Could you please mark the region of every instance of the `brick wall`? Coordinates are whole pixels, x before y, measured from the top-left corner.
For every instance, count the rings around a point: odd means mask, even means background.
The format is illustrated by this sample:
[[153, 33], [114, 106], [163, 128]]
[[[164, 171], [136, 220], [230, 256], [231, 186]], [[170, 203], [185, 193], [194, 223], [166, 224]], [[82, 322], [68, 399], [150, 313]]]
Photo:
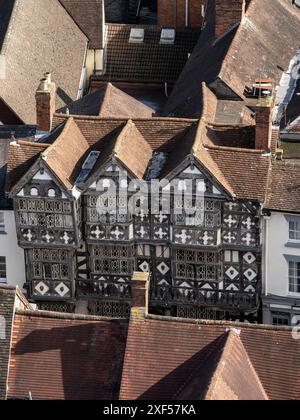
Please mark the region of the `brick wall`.
[[226, 33], [229, 29], [237, 23], [241, 21], [245, 13], [246, 3], [245, 5], [245, 0], [216, 0], [216, 11], [215, 9], [216, 16], [216, 20], [215, 35], [216, 39], [220, 37]]
[[[175, 27], [181, 28], [185, 27], [186, 19], [186, 0], [159, 0], [158, 5], [158, 22], [160, 26], [167, 27]], [[198, 28], [202, 26], [203, 19], [202, 16], [202, 5], [206, 4], [206, 0], [189, 0], [189, 28]]]

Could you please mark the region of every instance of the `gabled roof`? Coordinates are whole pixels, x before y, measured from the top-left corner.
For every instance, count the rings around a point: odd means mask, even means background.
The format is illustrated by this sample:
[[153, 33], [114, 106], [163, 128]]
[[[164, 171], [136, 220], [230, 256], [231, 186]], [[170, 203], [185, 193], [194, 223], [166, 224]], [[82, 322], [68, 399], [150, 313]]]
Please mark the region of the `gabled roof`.
[[8, 161], [6, 183], [5, 189], [8, 193], [26, 173], [36, 161], [49, 145], [48, 144], [36, 143], [32, 141], [20, 140], [10, 144], [8, 152]]
[[[129, 327], [120, 395], [121, 400], [173, 400], [194, 398], [199, 399], [236, 399], [240, 400], [263, 399], [298, 399], [300, 394], [298, 376], [300, 369], [299, 341], [292, 339], [291, 328], [278, 328], [262, 326], [210, 321], [200, 321], [162, 317], [151, 315], [140, 317], [132, 315]], [[228, 330], [237, 330], [232, 332], [228, 334]]]
[[215, 41], [214, 34], [215, 21], [214, 10], [214, 0], [209, 3], [207, 27], [203, 32], [193, 53], [181, 75], [168, 101], [163, 113], [165, 115], [173, 114], [177, 116], [189, 116], [193, 117], [201, 115], [202, 101], [201, 82], [211, 83], [217, 80], [232, 91], [229, 96], [244, 98], [244, 90], [246, 85], [250, 85], [258, 78], [264, 78], [273, 79], [275, 84], [279, 83], [283, 71], [288, 70], [290, 62], [295, 55], [299, 47], [298, 40], [300, 36], [300, 10], [292, 4], [291, 0], [251, 0], [244, 18], [239, 26], [237, 24], [221, 38]]
[[293, 338], [292, 328], [228, 322], [195, 320], [156, 316], [145, 313], [145, 308], [133, 308], [130, 320], [112, 319], [84, 315], [55, 313], [33, 310], [19, 290], [0, 287], [0, 316], [4, 316], [7, 323], [5, 340], [1, 339], [0, 354], [0, 398], [22, 398], [42, 399], [95, 400], [137, 399], [148, 400], [187, 400], [196, 399], [225, 400], [286, 400], [299, 399], [300, 391], [299, 375], [300, 369], [300, 342]]
[[86, 35], [89, 39], [89, 48], [94, 49], [104, 49], [104, 36], [105, 30], [104, 26], [105, 22], [104, 15], [104, 0], [60, 0], [61, 3], [72, 17], [77, 24]]
[[[176, 37], [174, 45], [166, 45], [160, 44], [161, 28], [157, 26], [139, 25], [108, 24], [107, 47], [107, 57], [106, 70], [105, 75], [93, 78], [113, 82], [159, 83], [173, 83], [177, 80], [187, 61], [189, 55], [193, 50], [197, 42], [200, 32], [196, 30], [176, 30]], [[137, 27], [145, 30], [145, 38], [143, 44], [135, 44], [129, 42], [131, 29]]]
[[217, 366], [207, 390], [205, 400], [238, 400], [242, 401], [249, 400], [268, 400], [267, 395], [249, 357], [242, 341], [237, 333], [232, 330], [226, 333], [226, 340]]
[[105, 118], [149, 118], [156, 112], [150, 108], [111, 84], [107, 83], [103, 87], [96, 91], [87, 95], [80, 99], [71, 103], [67, 106], [60, 109], [56, 112], [66, 113], [67, 109], [70, 114], [76, 115], [97, 116]]
[[86, 140], [77, 126], [72, 117], [66, 123], [63, 130], [55, 141], [43, 152], [41, 156], [45, 163], [63, 184], [68, 189], [72, 189], [75, 181], [80, 171], [83, 160], [89, 148], [89, 146]]
[[78, 95], [87, 43], [86, 37], [58, 1], [48, 0], [0, 0], [0, 11], [2, 15], [4, 9], [4, 17], [0, 14], [0, 20], [4, 19], [6, 23], [2, 32], [3, 43], [0, 53], [5, 57], [6, 65], [6, 78], [0, 81], [0, 97], [9, 108], [25, 123], [34, 124], [36, 120], [35, 92], [39, 81], [45, 72], [51, 72], [57, 85], [57, 103], [60, 107], [76, 99]]
[[[67, 188], [72, 188], [80, 172], [84, 160], [90, 152], [95, 151], [101, 152], [96, 164], [89, 176], [92, 177], [98, 169], [115, 156], [138, 178], [146, 178], [147, 170], [152, 159], [154, 152], [164, 153], [166, 160], [159, 176], [164, 177], [175, 171], [189, 156], [193, 156], [208, 172], [230, 196], [237, 198], [264, 202], [267, 184], [270, 156], [262, 151], [245, 147], [241, 148], [221, 146], [215, 143], [216, 138], [211, 136], [211, 129], [204, 116], [201, 121], [166, 118], [136, 119], [105, 119], [97, 117], [79, 116], [69, 116], [61, 114], [55, 114], [54, 119], [55, 130], [47, 137], [40, 140], [47, 144], [19, 142], [20, 150], [11, 145], [10, 152], [9, 176], [13, 181], [9, 180], [8, 187], [15, 184], [15, 170], [20, 174], [23, 168], [28, 170], [29, 161], [32, 165], [41, 152], [47, 149], [42, 155], [46, 158], [45, 162]], [[29, 155], [31, 160], [21, 152], [24, 146], [31, 147]]]
[[88, 317], [67, 316], [28, 312], [16, 313], [12, 341], [11, 361], [8, 398], [28, 398], [30, 392], [33, 400], [46, 399], [89, 400], [113, 400], [118, 398], [127, 333], [127, 321], [113, 320]]
[[152, 157], [152, 149], [146, 141], [138, 130], [134, 123], [130, 120], [126, 125], [119, 136], [115, 145], [114, 151], [116, 155], [124, 164], [128, 169], [132, 171], [134, 175], [138, 178], [143, 179], [147, 169], [150, 161]]

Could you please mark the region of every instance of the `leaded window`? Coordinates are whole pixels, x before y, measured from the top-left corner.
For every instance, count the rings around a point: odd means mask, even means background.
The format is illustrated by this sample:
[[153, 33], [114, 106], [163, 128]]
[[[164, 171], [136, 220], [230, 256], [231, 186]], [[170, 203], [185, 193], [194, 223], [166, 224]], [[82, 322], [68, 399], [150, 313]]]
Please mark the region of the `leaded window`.
[[33, 275], [34, 279], [55, 280], [64, 280], [69, 279], [70, 275], [70, 266], [68, 260], [68, 252], [64, 250], [60, 250], [56, 249], [55, 250], [43, 249], [36, 249], [32, 251], [33, 269]]
[[206, 281], [218, 281], [220, 275], [221, 265], [220, 254], [216, 252], [208, 252], [192, 250], [188, 250], [176, 249], [176, 277], [189, 280]]
[[95, 273], [100, 274], [127, 275], [127, 276], [131, 275], [133, 270], [132, 251], [130, 247], [124, 246], [97, 246], [92, 248], [92, 253], [93, 269]]
[[182, 197], [174, 197], [174, 221], [175, 225], [188, 226], [201, 226], [207, 229], [215, 229], [219, 227], [221, 223], [221, 203], [215, 200], [201, 199], [196, 198], [194, 199], [186, 199]]
[[38, 226], [49, 229], [58, 228], [64, 228], [69, 229], [73, 228], [72, 206], [70, 202], [64, 201], [59, 201], [43, 200], [39, 199], [35, 200], [31, 199], [27, 200], [22, 199], [18, 201], [18, 214], [19, 224], [22, 226]]

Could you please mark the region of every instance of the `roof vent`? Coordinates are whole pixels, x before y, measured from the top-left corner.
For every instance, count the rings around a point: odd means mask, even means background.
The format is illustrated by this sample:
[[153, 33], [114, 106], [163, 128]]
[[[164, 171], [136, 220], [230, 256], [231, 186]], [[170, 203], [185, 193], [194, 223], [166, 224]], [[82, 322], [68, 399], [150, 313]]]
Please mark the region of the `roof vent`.
[[175, 42], [175, 38], [176, 34], [175, 29], [162, 29], [161, 34], [160, 43], [163, 44], [169, 44], [173, 45]]
[[130, 43], [141, 44], [144, 42], [145, 33], [145, 29], [141, 28], [132, 28], [130, 33], [130, 37], [129, 41]]

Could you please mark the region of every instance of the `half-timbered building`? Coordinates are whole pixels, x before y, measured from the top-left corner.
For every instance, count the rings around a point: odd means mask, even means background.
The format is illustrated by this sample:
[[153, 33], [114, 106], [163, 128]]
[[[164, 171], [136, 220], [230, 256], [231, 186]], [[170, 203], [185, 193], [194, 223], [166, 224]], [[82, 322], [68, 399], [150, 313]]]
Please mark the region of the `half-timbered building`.
[[[131, 297], [130, 279], [134, 270], [151, 272], [150, 305], [152, 312], [187, 317], [255, 319], [259, 305], [261, 282], [261, 248], [260, 211], [264, 198], [270, 157], [271, 137], [266, 135], [264, 144], [260, 139], [268, 126], [272, 100], [267, 99], [257, 106], [257, 121], [255, 126], [250, 110], [245, 106], [245, 120], [241, 123], [223, 124], [217, 123], [219, 106], [222, 116], [231, 106], [224, 107], [204, 84], [205, 114], [201, 120], [165, 118], [121, 119], [54, 114], [52, 132], [35, 142], [26, 141], [12, 142], [9, 151], [7, 190], [14, 203], [18, 240], [26, 255], [28, 297], [41, 307], [69, 311], [77, 310], [112, 316], [126, 316], [129, 312]], [[151, 187], [159, 182], [159, 195], [154, 198]], [[44, 95], [49, 99], [49, 91], [38, 91], [37, 99]], [[235, 147], [227, 147], [235, 142]]]

